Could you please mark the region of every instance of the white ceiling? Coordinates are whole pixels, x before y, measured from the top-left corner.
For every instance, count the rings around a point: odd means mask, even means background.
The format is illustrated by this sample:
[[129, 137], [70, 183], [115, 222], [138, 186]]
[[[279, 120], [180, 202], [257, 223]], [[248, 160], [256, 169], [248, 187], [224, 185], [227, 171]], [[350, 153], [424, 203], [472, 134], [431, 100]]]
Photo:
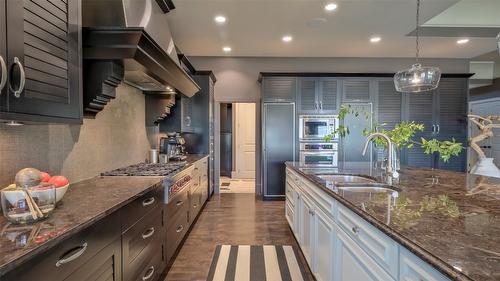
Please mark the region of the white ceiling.
[[[415, 0], [331, 0], [339, 5], [336, 11], [329, 13], [322, 8], [329, 1], [319, 0], [175, 0], [176, 9], [168, 14], [170, 28], [177, 46], [186, 54], [192, 56], [267, 56], [290, 57], [412, 57], [415, 52], [415, 37], [405, 36], [415, 29]], [[433, 58], [471, 58], [496, 49], [495, 38], [470, 38], [470, 42], [464, 45], [456, 45], [457, 38], [449, 37], [426, 37], [421, 39], [421, 56]], [[454, 17], [444, 12], [460, 0], [423, 0], [421, 14], [421, 22], [425, 23], [441, 13], [441, 18], [435, 24], [443, 23]], [[225, 15], [228, 21], [222, 25], [214, 23], [215, 15]], [[280, 40], [285, 33], [293, 36], [293, 42], [286, 44]], [[382, 41], [376, 44], [369, 43], [369, 38], [374, 35], [382, 36]], [[468, 2], [477, 2], [480, 6], [482, 1], [500, 2], [500, 0], [461, 0]], [[222, 52], [222, 46], [229, 46], [233, 49], [229, 54]], [[467, 16], [460, 13], [461, 18]]]

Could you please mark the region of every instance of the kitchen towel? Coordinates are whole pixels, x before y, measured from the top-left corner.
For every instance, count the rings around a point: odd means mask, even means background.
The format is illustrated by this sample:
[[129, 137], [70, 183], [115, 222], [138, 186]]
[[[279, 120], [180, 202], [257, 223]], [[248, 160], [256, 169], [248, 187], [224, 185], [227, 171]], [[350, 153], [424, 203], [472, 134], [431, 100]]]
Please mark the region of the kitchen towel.
[[299, 254], [296, 248], [292, 246], [280, 245], [265, 245], [261, 246], [247, 245], [218, 245], [215, 251], [207, 280], [212, 281], [309, 281], [310, 279], [306, 277], [306, 270], [305, 265], [300, 262]]

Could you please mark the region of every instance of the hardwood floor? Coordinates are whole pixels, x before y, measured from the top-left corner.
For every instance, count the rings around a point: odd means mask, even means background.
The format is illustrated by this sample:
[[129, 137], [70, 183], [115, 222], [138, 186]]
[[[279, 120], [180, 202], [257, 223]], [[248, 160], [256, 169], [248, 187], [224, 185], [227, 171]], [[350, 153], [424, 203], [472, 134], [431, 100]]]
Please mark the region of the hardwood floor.
[[227, 193], [214, 196], [205, 207], [180, 251], [165, 280], [172, 281], [183, 281], [206, 280], [215, 248], [219, 244], [242, 245], [261, 245], [268, 244], [297, 246], [296, 242], [285, 218], [284, 201], [261, 201], [255, 198], [255, 194], [245, 194]]

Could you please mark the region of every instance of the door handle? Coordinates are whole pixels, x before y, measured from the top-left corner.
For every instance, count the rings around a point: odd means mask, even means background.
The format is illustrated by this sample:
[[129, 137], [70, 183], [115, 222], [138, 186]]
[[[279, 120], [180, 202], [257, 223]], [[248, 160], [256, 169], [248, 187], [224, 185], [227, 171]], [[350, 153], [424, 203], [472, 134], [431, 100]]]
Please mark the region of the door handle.
[[142, 205], [145, 207], [150, 205], [154, 203], [155, 202], [155, 198], [153, 197], [151, 197], [147, 199], [142, 202]]
[[439, 135], [440, 131], [440, 125], [438, 125], [440, 124], [436, 125], [437, 128], [437, 132]]
[[16, 98], [20, 98], [22, 92], [23, 92], [25, 85], [25, 73], [24, 68], [21, 62], [18, 57], [14, 57], [14, 63], [12, 67], [12, 68], [16, 66], [19, 68], [20, 74], [20, 80], [19, 85], [17, 90], [12, 89], [12, 85], [10, 85], [10, 89], [13, 93]]
[[1, 92], [5, 86], [5, 85], [7, 81], [7, 67], [5, 61], [1, 55], [0, 58], [0, 73], [1, 77], [0, 84], [0, 94], [1, 96]]
[[177, 233], [181, 232], [181, 230], [182, 232], [184, 228], [183, 225], [180, 225], [176, 230]]
[[433, 124], [432, 127], [432, 133], [436, 133], [436, 125]]
[[[57, 261], [55, 265], [56, 267], [60, 267], [62, 265], [70, 262], [73, 261], [83, 255], [86, 250], [88, 246], [87, 242], [86, 242], [82, 244], [82, 245], [75, 248], [66, 253], [64, 256]], [[63, 257], [65, 256], [68, 254], [74, 253], [73, 252], [75, 253], [67, 257]], [[73, 251], [78, 250], [75, 252]]]
[[146, 239], [152, 236], [155, 232], [155, 228], [153, 227], [152, 227], [148, 229], [141, 235], [142, 239]]
[[319, 102], [320, 108], [321, 111], [323, 109], [323, 105], [322, 101]]

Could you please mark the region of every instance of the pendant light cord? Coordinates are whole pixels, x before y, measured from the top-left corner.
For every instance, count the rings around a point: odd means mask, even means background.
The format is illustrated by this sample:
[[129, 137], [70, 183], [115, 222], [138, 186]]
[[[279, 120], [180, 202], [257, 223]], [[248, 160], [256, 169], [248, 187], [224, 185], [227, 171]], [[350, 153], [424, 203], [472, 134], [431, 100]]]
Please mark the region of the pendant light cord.
[[420, 6], [420, 0], [417, 0], [416, 20], [416, 61], [418, 64], [419, 60], [419, 55], [420, 51], [419, 46], [419, 24]]

